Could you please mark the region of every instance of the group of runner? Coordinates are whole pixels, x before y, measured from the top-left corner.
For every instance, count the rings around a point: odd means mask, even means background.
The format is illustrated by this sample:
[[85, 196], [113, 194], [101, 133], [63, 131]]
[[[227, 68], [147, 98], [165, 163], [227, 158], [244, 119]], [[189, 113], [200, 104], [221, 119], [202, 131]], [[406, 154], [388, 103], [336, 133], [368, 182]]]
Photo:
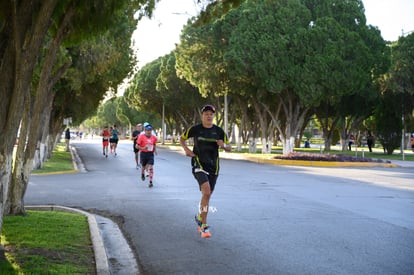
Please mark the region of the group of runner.
[[[157, 137], [153, 133], [153, 127], [146, 121], [143, 126], [141, 123], [136, 125], [136, 130], [134, 130], [131, 136], [131, 140], [133, 140], [133, 149], [135, 156], [136, 167], [137, 169], [141, 168], [141, 178], [143, 182], [148, 176], [149, 180], [149, 187], [153, 187], [153, 177], [154, 173], [153, 169], [154, 161], [154, 154], [156, 154], [156, 147]], [[116, 156], [117, 156], [117, 147], [119, 139], [120, 131], [118, 130], [116, 125], [114, 125], [108, 129], [108, 126], [105, 126], [101, 134], [102, 136], [102, 142], [103, 154], [106, 159], [108, 156], [108, 150]]]
[[116, 151], [120, 133], [116, 125], [113, 125], [113, 127], [111, 126], [108, 130], [108, 126], [105, 126], [101, 134], [103, 139], [102, 142], [103, 149], [103, 153], [104, 157], [108, 158], [108, 148], [109, 146], [110, 150], [111, 155], [113, 152], [114, 156], [118, 156]]
[[[210, 197], [214, 191], [219, 172], [219, 154], [218, 152], [220, 148], [229, 153], [232, 149], [226, 134], [223, 129], [213, 124], [215, 113], [215, 107], [211, 105], [204, 105], [200, 111], [201, 115], [201, 123], [190, 127], [180, 136], [180, 144], [184, 150], [186, 156], [191, 158], [192, 173], [198, 184], [201, 195], [198, 212], [195, 216], [195, 221], [197, 225], [197, 230], [202, 238], [210, 238], [211, 234], [207, 221]], [[142, 181], [149, 177], [149, 187], [153, 187], [154, 167], [154, 157], [157, 153], [156, 148], [157, 137], [153, 133], [153, 127], [147, 122], [142, 125], [141, 123], [137, 124], [131, 136], [133, 143], [133, 150], [135, 154], [136, 169], [141, 169], [141, 177]], [[103, 136], [104, 154], [105, 156], [105, 145], [110, 139], [110, 135], [104, 131]], [[194, 143], [192, 150], [187, 146], [186, 141], [192, 137]], [[116, 155], [116, 144], [114, 148]]]

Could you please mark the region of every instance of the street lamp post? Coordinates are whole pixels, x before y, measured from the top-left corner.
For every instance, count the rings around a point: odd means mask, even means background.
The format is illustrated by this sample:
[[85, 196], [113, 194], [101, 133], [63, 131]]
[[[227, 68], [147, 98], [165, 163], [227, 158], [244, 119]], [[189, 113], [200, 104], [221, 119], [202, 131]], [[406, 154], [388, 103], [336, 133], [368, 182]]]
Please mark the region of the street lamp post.
[[227, 136], [228, 134], [228, 106], [227, 93], [225, 93], [224, 98], [224, 130], [226, 134]]
[[162, 145], [166, 144], [165, 143], [166, 128], [165, 125], [165, 105], [163, 102], [162, 109]]
[[405, 140], [404, 135], [405, 135], [404, 126], [404, 113], [402, 113], [402, 133], [401, 146], [402, 160], [405, 160], [404, 147]]

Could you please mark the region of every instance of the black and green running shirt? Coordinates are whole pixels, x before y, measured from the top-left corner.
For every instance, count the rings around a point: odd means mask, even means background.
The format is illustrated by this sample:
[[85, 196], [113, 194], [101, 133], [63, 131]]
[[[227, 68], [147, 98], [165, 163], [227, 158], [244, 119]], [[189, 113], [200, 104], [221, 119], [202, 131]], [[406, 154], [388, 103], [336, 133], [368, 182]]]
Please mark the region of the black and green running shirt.
[[226, 145], [228, 143], [228, 139], [223, 130], [223, 129], [215, 125], [210, 128], [206, 128], [201, 125], [203, 124], [199, 124], [191, 127], [186, 131], [182, 134], [181, 138], [185, 140], [192, 138], [194, 139], [193, 153], [196, 155], [192, 161], [196, 161], [197, 166], [204, 170], [210, 174], [218, 175], [219, 169], [219, 156], [218, 149], [217, 140], [223, 140]]

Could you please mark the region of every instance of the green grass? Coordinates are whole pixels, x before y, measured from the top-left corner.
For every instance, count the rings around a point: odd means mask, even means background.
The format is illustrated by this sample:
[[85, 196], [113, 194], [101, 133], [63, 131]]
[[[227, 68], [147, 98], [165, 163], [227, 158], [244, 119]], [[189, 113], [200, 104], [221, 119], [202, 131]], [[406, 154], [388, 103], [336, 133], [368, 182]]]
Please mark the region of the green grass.
[[84, 215], [57, 211], [33, 211], [29, 210], [25, 216], [7, 216], [3, 217], [3, 221], [2, 234], [0, 240], [6, 251], [6, 259], [0, 259], [0, 274], [96, 274], [92, 244], [90, 238], [89, 229], [87, 219]]
[[[76, 274], [96, 274], [96, 269], [94, 259], [94, 254], [90, 237], [89, 227], [87, 219], [84, 215], [78, 214], [55, 211], [32, 211], [28, 210], [26, 216], [7, 216], [3, 217], [2, 235], [0, 237], [0, 243], [6, 248], [6, 259], [0, 259], [0, 274]], [[38, 174], [73, 171], [72, 157], [70, 152], [66, 152], [66, 148], [64, 144], [58, 144], [51, 158], [47, 161], [42, 169], [32, 171], [33, 174]]]
[[32, 174], [43, 174], [48, 173], [65, 172], [69, 172], [74, 170], [74, 168], [72, 162], [72, 157], [70, 152], [66, 152], [66, 146], [63, 144], [58, 144], [54, 151], [53, 152], [51, 158], [46, 162], [44, 164], [43, 168], [34, 170], [33, 169]]

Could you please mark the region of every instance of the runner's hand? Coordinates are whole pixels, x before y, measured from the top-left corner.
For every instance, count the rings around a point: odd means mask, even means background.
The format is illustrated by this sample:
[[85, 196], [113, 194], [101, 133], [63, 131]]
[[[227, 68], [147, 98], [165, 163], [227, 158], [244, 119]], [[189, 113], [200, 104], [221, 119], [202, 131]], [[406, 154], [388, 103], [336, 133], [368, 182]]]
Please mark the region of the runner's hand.
[[193, 153], [190, 149], [186, 148], [185, 147], [185, 152], [186, 156], [193, 157], [195, 156], [194, 151]]

